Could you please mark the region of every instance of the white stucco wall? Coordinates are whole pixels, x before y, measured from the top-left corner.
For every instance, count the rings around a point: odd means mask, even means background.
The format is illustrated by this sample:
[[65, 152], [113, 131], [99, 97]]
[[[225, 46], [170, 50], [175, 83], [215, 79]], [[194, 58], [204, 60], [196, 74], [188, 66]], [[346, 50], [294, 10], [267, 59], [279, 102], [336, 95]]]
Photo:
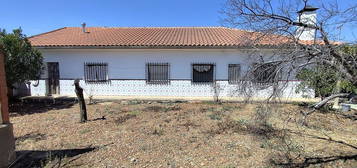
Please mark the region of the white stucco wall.
[[[83, 79], [84, 73], [84, 62], [104, 62], [108, 63], [109, 78], [112, 81], [108, 84], [86, 84], [83, 80], [81, 83], [85, 90], [86, 94], [106, 96], [175, 96], [200, 97], [212, 96], [213, 93], [211, 85], [203, 85], [191, 84], [192, 63], [215, 63], [215, 76], [222, 88], [220, 96], [232, 96], [237, 93], [232, 90], [236, 90], [237, 86], [228, 84], [228, 64], [241, 64], [242, 73], [248, 69], [252, 62], [257, 62], [250, 55], [250, 51], [234, 49], [225, 50], [221, 49], [48, 49], [46, 50], [41, 50], [43, 54], [45, 62], [59, 62], [60, 78], [60, 95], [74, 95], [73, 80], [78, 78]], [[145, 65], [152, 62], [170, 63], [170, 75], [171, 81], [169, 85], [158, 85], [146, 84], [145, 79]], [[31, 95], [46, 95], [46, 80], [40, 80], [38, 86], [31, 86]], [[288, 89], [284, 92], [283, 96], [297, 98], [303, 95], [295, 93], [294, 86], [299, 83], [295, 81], [289, 83]], [[269, 94], [269, 89], [260, 91], [257, 97], [266, 96]], [[267, 50], [263, 53], [267, 55], [271, 54], [271, 50]], [[47, 76], [45, 72], [42, 77], [46, 79]]]
[[61, 49], [63, 50], [42, 50], [45, 62], [59, 62], [60, 77], [65, 79], [72, 78], [83, 78], [84, 72], [84, 62], [107, 62], [109, 70], [109, 79], [145, 79], [145, 64], [151, 62], [166, 62], [170, 63], [171, 73], [171, 79], [191, 79], [191, 63], [215, 63], [217, 68], [216, 71], [216, 77], [218, 80], [223, 79], [227, 79], [228, 65], [234, 63], [242, 64], [243, 68], [247, 68], [251, 59], [248, 59], [249, 55], [248, 51], [244, 52], [237, 50], [224, 50], [208, 49], [204, 50], [198, 49], [186, 50], [178, 49], [174, 50], [164, 49], [150, 49], [146, 50], [140, 49], [135, 50], [123, 49], [119, 49], [115, 50], [111, 49], [86, 49], [67, 50]]

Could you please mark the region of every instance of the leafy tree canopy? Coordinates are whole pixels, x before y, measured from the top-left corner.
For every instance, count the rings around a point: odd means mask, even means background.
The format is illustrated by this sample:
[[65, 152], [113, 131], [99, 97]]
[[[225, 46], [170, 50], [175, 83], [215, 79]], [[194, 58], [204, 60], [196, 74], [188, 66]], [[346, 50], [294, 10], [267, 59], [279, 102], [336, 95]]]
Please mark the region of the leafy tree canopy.
[[[350, 81], [346, 80], [342, 74], [338, 70], [328, 65], [324, 64], [320, 64], [309, 68], [305, 68], [299, 71], [296, 78], [303, 81], [300, 84], [297, 89], [297, 92], [303, 92], [307, 89], [314, 89], [317, 96], [324, 98], [331, 95], [336, 92], [349, 93], [357, 93], [357, 87], [353, 85]], [[351, 59], [352, 58], [357, 58], [357, 46], [343, 46], [340, 51], [344, 54], [352, 55]]]
[[28, 80], [33, 80], [39, 78], [42, 70], [43, 64], [43, 58], [41, 54], [37, 49], [33, 48], [25, 35], [23, 34], [21, 29], [15, 29], [12, 33], [8, 33], [4, 30], [0, 30], [0, 46], [3, 46], [0, 49], [5, 55], [5, 66], [7, 82], [8, 87], [13, 88], [13, 84], [24, 82]]

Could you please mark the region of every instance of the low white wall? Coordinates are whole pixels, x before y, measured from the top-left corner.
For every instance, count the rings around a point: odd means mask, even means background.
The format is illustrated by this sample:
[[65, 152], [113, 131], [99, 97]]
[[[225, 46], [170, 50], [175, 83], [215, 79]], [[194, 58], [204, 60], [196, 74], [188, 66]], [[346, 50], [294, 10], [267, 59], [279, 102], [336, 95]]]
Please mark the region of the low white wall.
[[[175, 80], [171, 81], [169, 85], [158, 85], [146, 84], [146, 80], [113, 80], [107, 84], [86, 84], [83, 80], [79, 83], [84, 89], [85, 96], [93, 95], [94, 96], [152, 96], [175, 97], [211, 97], [215, 94], [212, 85], [193, 84], [188, 80]], [[220, 96], [223, 97], [245, 97], [238, 92], [238, 86], [229, 84], [227, 81], [216, 81], [220, 87]], [[297, 81], [291, 81], [286, 83], [285, 88], [283, 92], [280, 96], [282, 98], [306, 98], [302, 93], [295, 93], [295, 87], [300, 83]], [[60, 80], [60, 96], [73, 96], [75, 95], [73, 83], [74, 83], [74, 80]], [[32, 96], [46, 96], [46, 89], [45, 80], [41, 80], [39, 81], [33, 81], [30, 87]], [[260, 98], [265, 98], [271, 95], [272, 91], [272, 87], [264, 89], [258, 90], [254, 92], [253, 97]], [[308, 95], [313, 96], [313, 93], [308, 93]], [[32, 84], [37, 84], [35, 86]]]

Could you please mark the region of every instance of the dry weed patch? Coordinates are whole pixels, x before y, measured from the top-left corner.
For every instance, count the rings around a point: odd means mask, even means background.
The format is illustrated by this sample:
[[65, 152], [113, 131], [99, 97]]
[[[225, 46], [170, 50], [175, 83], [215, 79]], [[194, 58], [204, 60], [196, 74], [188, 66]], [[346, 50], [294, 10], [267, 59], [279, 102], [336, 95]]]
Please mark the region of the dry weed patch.
[[[15, 111], [20, 108], [12, 109], [12, 120], [17, 141], [17, 148], [18, 153], [44, 151], [63, 151], [81, 149], [87, 146], [98, 146], [98, 149], [71, 155], [66, 154], [46, 159], [41, 159], [41, 164], [33, 164], [43, 166], [58, 166], [60, 162], [62, 167], [171, 167], [295, 167], [319, 166], [332, 167], [357, 167], [355, 158], [357, 153], [357, 122], [352, 118], [354, 114], [314, 113], [307, 119], [307, 126], [303, 126], [299, 121], [300, 113], [305, 107], [286, 104], [279, 105], [227, 103], [199, 102], [186, 103], [154, 102], [135, 101], [99, 103], [88, 106], [89, 122], [82, 124], [77, 122], [79, 117], [77, 104], [70, 106], [60, 106], [53, 108], [48, 106], [38, 107], [31, 111], [34, 106], [26, 107], [30, 114], [26, 114], [21, 110], [18, 115]], [[95, 120], [104, 116], [105, 120]]]

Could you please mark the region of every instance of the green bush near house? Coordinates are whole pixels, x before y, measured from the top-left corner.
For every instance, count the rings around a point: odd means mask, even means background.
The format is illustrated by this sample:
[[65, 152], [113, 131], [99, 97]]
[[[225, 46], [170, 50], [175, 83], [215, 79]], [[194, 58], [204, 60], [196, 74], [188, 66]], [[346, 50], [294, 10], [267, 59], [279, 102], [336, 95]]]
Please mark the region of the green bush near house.
[[35, 80], [39, 79], [43, 68], [43, 59], [42, 55], [39, 50], [33, 48], [25, 35], [23, 34], [21, 29], [15, 29], [12, 33], [8, 33], [4, 30], [0, 30], [0, 46], [2, 46], [0, 49], [5, 55], [5, 68], [7, 80], [7, 86], [12, 89], [16, 83], [21, 83], [25, 82], [29, 80]]

